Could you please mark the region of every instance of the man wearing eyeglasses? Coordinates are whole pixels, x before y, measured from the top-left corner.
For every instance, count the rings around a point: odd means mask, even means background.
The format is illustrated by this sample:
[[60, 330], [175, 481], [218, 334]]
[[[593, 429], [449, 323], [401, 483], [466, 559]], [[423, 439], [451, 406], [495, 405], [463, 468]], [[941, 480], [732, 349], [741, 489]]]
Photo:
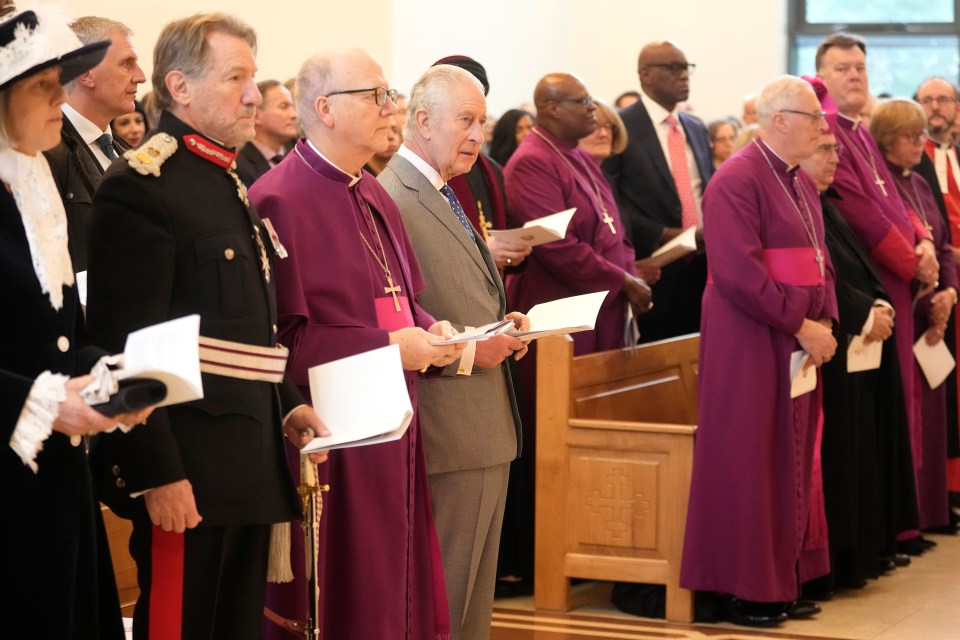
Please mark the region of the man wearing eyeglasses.
[[[438, 344], [452, 333], [448, 322], [436, 322], [415, 299], [425, 285], [395, 203], [372, 175], [361, 170], [371, 157], [387, 148], [397, 92], [389, 87], [379, 63], [361, 49], [323, 51], [305, 62], [297, 76], [296, 101], [305, 135], [280, 165], [257, 180], [249, 194], [261, 215], [272, 222], [290, 257], [277, 265], [279, 341], [291, 346], [289, 374], [307, 392], [309, 367], [391, 344], [398, 344], [412, 406], [417, 408], [419, 370], [449, 365], [460, 354], [456, 347]], [[318, 625], [322, 637], [361, 640], [447, 637], [449, 622], [442, 563], [431, 513], [419, 418], [417, 412], [406, 434], [398, 441], [333, 451], [319, 478], [332, 488], [324, 499], [317, 567], [321, 593]], [[284, 618], [304, 620], [307, 610], [303, 562], [294, 561], [295, 579], [292, 585], [270, 585], [267, 605]], [[287, 632], [271, 625], [268, 638], [287, 638]], [[292, 537], [294, 549], [302, 544], [303, 537], [297, 530]]]
[[[917, 99], [923, 107], [927, 120], [925, 153], [915, 171], [928, 181], [947, 224], [948, 236], [953, 246], [953, 261], [960, 268], [960, 249], [956, 246], [960, 237], [960, 164], [958, 160], [958, 148], [951, 135], [952, 128], [956, 124], [958, 112], [958, 91], [956, 86], [943, 78], [933, 77], [921, 84], [917, 91]], [[953, 493], [960, 493], [960, 431], [955, 423], [950, 426], [948, 434], [948, 453], [950, 458], [948, 469], [948, 488]], [[949, 523], [943, 531], [956, 532], [960, 527], [960, 516], [951, 509]], [[956, 332], [954, 344], [949, 345], [954, 353], [960, 352], [960, 332]], [[960, 310], [954, 309], [954, 326], [960, 326]]]
[[[861, 125], [860, 114], [869, 95], [865, 40], [855, 35], [839, 33], [827, 37], [818, 47], [815, 60], [817, 73], [835, 105], [828, 117], [829, 123], [843, 149], [837, 169], [833, 187], [833, 202], [870, 254], [893, 305], [897, 321], [894, 335], [900, 363], [913, 362], [912, 346], [914, 341], [912, 285], [929, 291], [938, 279], [939, 267], [930, 233], [916, 214], [906, 207], [897, 190], [885, 160], [866, 127]], [[921, 427], [920, 407], [915, 394], [915, 376], [904, 374], [901, 378], [909, 430], [915, 439]], [[885, 557], [882, 563], [887, 570], [891, 561], [902, 566], [909, 563], [909, 558], [897, 555], [894, 547], [882, 550]]]
[[[613, 185], [623, 220], [635, 248], [637, 259], [642, 259], [689, 227], [701, 227], [701, 202], [703, 193], [714, 170], [707, 131], [701, 121], [678, 109], [677, 105], [688, 99], [690, 78], [695, 68], [677, 46], [669, 41], [644, 45], [637, 60], [642, 99], [620, 112], [628, 134], [628, 145], [624, 152], [607, 160], [603, 167]], [[649, 342], [699, 331], [701, 299], [706, 279], [706, 263], [702, 251], [665, 267], [653, 288], [656, 305], [650, 313], [638, 319], [640, 342]]]

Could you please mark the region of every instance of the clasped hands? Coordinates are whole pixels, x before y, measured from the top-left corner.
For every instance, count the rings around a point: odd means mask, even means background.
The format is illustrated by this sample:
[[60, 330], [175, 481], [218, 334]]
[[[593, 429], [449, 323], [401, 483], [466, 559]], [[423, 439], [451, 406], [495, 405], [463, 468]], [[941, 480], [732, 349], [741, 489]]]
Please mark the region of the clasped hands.
[[916, 246], [915, 251], [918, 261], [914, 277], [923, 285], [917, 297], [922, 298], [934, 290], [938, 286], [939, 272], [939, 265], [933, 243], [928, 238], [920, 241]]
[[800, 329], [795, 335], [801, 347], [810, 357], [804, 368], [811, 366], [819, 367], [832, 359], [836, 352], [837, 344], [832, 332], [830, 321], [825, 319], [813, 320], [805, 318]]

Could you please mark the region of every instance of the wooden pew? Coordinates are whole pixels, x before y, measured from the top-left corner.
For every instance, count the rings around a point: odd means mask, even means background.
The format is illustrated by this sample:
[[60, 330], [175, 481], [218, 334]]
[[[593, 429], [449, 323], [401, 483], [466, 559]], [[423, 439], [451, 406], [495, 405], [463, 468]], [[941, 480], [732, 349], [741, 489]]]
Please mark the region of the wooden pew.
[[693, 619], [693, 593], [679, 587], [679, 573], [690, 482], [697, 409], [696, 396], [699, 335], [692, 335], [633, 348], [573, 357], [573, 342], [567, 335], [538, 341], [535, 579], [535, 608], [565, 612], [570, 609], [570, 578], [666, 584], [666, 619], [687, 622]]
[[136, 565], [129, 552], [129, 541], [132, 530], [132, 525], [131, 521], [117, 517], [107, 506], [101, 504], [102, 514], [109, 543], [115, 577], [117, 584], [122, 614], [126, 617], [133, 617], [133, 608], [139, 595]]

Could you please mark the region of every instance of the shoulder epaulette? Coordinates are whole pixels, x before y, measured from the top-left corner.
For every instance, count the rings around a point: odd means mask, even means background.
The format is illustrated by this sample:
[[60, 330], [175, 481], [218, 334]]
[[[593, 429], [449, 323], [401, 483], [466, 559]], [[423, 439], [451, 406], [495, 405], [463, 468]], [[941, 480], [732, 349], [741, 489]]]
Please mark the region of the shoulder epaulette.
[[151, 174], [159, 178], [161, 165], [177, 151], [178, 144], [175, 138], [167, 133], [157, 133], [137, 148], [126, 151], [123, 155], [130, 167], [142, 175]]

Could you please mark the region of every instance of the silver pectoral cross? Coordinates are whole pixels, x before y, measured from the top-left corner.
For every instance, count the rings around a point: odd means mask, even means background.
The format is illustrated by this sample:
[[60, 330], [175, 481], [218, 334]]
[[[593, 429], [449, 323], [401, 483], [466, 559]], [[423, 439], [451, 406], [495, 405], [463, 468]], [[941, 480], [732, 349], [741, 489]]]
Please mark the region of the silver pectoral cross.
[[875, 184], [879, 187], [882, 192], [884, 197], [888, 196], [887, 192], [885, 188], [885, 182], [878, 174], [876, 176]]
[[820, 275], [824, 278], [825, 274], [824, 261], [822, 253], [820, 249], [816, 249], [816, 254], [815, 261], [817, 262]]

